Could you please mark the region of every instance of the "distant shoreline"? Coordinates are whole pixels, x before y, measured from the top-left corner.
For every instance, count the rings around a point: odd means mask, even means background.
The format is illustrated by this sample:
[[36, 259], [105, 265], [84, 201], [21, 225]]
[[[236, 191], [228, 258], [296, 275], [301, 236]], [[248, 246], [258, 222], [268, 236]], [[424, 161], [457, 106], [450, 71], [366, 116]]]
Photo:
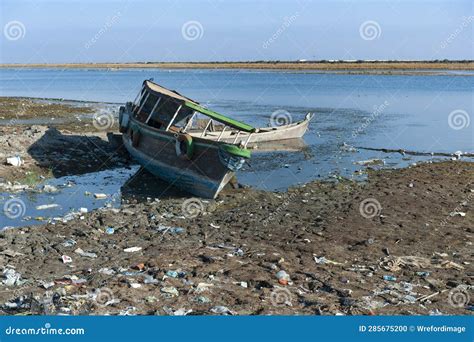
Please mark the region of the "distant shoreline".
[[474, 70], [474, 61], [404, 61], [400, 62], [396, 61], [338, 61], [334, 62], [322, 61], [317, 62], [309, 61], [302, 61], [278, 62], [274, 61], [264, 62], [256, 62], [154, 62], [132, 63], [63, 63], [47, 64], [43, 63], [27, 64], [0, 64], [0, 68], [48, 68], [71, 69], [122, 69], [139, 68], [162, 69], [241, 69], [264, 70], [316, 71], [322, 71], [320, 72], [332, 71], [364, 73], [389, 73], [393, 71], [401, 72], [449, 70]]

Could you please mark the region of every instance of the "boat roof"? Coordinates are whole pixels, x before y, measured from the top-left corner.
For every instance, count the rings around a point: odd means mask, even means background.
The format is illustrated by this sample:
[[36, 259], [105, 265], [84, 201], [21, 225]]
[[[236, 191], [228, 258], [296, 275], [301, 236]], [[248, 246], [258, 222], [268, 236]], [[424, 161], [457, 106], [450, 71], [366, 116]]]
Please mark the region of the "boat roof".
[[213, 119], [221, 123], [242, 131], [249, 132], [253, 132], [257, 129], [247, 124], [231, 118], [206, 108], [202, 106], [197, 102], [180, 94], [175, 91], [168, 89], [149, 80], [145, 80], [144, 85], [150, 90], [158, 94], [164, 95], [177, 100], [187, 107], [192, 109]]

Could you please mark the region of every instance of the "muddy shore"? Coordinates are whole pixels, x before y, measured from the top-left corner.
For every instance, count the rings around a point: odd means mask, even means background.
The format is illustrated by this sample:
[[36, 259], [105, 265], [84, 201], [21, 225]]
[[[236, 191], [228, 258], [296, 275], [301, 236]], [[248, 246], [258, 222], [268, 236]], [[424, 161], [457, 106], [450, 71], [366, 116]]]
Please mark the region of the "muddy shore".
[[[220, 314], [261, 315], [274, 314], [303, 315], [472, 314], [473, 256], [472, 252], [474, 183], [474, 164], [460, 161], [447, 161], [438, 163], [427, 163], [400, 170], [369, 171], [368, 180], [362, 183], [341, 179], [324, 182], [312, 182], [285, 192], [267, 192], [247, 188], [233, 189], [229, 187], [214, 201], [205, 201], [178, 194], [142, 202], [126, 200], [119, 209], [108, 207], [78, 214], [72, 220], [0, 231], [0, 261], [2, 276], [0, 283], [0, 313], [5, 314], [138, 314], [143, 315]], [[0, 177], [6, 180], [23, 180], [29, 171], [47, 178], [128, 165], [128, 158], [106, 139], [113, 126], [100, 131], [89, 121], [79, 129], [57, 126], [6, 125], [1, 127], [1, 153], [22, 152], [26, 163], [19, 168], [1, 164]]]
[[[103, 170], [128, 164], [128, 157], [118, 152], [118, 146], [106, 136], [117, 131], [117, 106], [104, 107], [103, 104], [87, 103], [76, 101], [48, 100], [27, 98], [0, 97], [0, 191], [5, 182], [17, 182], [21, 185], [38, 183], [47, 178], [81, 174]], [[5, 163], [6, 159], [15, 156], [19, 156], [24, 164], [19, 168], [12, 167]]]
[[[33, 313], [70, 314], [218, 314], [229, 311], [235, 314], [463, 314], [470, 314], [468, 301], [473, 274], [472, 257], [474, 164], [461, 162], [444, 162], [395, 171], [379, 171], [370, 174], [368, 182], [364, 184], [349, 182], [328, 183], [314, 182], [284, 193], [229, 189], [215, 201], [189, 201], [185, 198], [175, 198], [149, 203], [126, 204], [119, 209], [103, 209], [69, 222], [6, 230], [0, 234], [1, 263], [5, 269], [12, 269], [22, 275], [16, 286], [2, 286], [0, 297], [3, 314]], [[277, 272], [283, 270], [289, 275], [289, 279], [277, 280]]]

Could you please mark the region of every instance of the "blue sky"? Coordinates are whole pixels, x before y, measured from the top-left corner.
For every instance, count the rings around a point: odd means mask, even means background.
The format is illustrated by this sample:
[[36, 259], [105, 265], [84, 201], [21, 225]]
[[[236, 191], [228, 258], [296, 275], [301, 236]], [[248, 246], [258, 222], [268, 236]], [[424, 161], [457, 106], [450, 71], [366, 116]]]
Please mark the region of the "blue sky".
[[473, 36], [474, 13], [472, 0], [403, 0], [381, 1], [353, 0], [319, 1], [315, 0], [283, 1], [243, 0], [235, 1], [213, 0], [156, 1], [146, 0], [104, 0], [100, 1], [82, 0], [2, 0], [0, 4], [2, 34], [1, 38], [0, 63], [112, 62], [157, 61], [236, 61], [259, 60], [336, 59], [473, 59]]

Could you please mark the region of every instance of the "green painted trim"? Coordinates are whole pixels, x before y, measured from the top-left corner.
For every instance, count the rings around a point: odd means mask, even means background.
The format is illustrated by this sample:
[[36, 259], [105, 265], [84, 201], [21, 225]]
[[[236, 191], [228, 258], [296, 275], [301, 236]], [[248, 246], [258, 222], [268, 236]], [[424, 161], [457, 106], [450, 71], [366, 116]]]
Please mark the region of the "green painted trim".
[[249, 158], [251, 157], [251, 151], [247, 149], [238, 147], [239, 146], [227, 144], [223, 144], [219, 147], [221, 148], [228, 153], [238, 157]]
[[215, 120], [229, 126], [233, 127], [233, 128], [247, 132], [254, 132], [255, 128], [249, 125], [244, 123], [227, 117], [223, 115], [193, 103], [185, 101], [185, 106], [206, 115]]

